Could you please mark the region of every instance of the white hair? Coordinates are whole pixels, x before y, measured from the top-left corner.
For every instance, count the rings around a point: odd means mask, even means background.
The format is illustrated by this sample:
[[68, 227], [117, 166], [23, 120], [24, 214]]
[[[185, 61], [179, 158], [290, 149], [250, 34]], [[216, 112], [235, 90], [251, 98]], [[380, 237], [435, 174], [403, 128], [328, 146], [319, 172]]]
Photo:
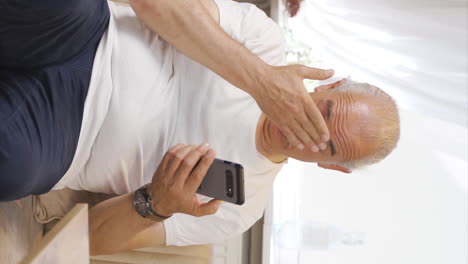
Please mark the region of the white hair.
[[370, 165], [379, 162], [391, 153], [396, 146], [400, 136], [400, 123], [398, 109], [396, 104], [392, 97], [382, 90], [375, 86], [365, 83], [358, 83], [351, 80], [346, 80], [343, 84], [333, 89], [333, 91], [347, 93], [356, 94], [367, 97], [371, 97], [376, 103], [372, 105], [372, 114], [377, 115], [378, 118], [370, 124], [365, 122], [366, 127], [363, 129], [368, 131], [367, 135], [360, 135], [366, 138], [366, 142], [375, 144], [372, 145], [378, 146], [371, 154], [354, 160], [347, 160], [336, 163], [333, 163], [351, 170]]

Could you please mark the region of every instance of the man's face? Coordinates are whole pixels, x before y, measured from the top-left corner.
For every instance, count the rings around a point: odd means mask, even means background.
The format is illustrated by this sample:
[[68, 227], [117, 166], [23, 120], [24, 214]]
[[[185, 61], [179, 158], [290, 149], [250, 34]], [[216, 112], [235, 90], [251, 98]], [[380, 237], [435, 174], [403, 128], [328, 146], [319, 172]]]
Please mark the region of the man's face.
[[372, 98], [354, 94], [338, 92], [330, 91], [315, 92], [310, 94], [323, 116], [330, 132], [330, 139], [326, 150], [317, 152], [313, 152], [308, 149], [300, 150], [288, 144], [285, 138], [277, 128], [273, 128], [272, 137], [273, 141], [277, 142], [279, 146], [287, 156], [300, 160], [310, 162], [321, 162], [332, 163], [352, 160], [369, 155], [372, 150], [375, 149], [375, 144], [367, 143], [366, 136], [368, 132], [366, 128], [373, 123], [373, 114], [371, 114], [373, 102]]

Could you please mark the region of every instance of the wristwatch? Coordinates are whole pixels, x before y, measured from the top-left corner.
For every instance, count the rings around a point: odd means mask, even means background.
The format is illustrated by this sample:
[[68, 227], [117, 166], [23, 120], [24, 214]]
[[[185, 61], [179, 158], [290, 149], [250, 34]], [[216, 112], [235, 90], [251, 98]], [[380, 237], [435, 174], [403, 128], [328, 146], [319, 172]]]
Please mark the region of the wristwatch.
[[151, 219], [152, 220], [159, 221], [162, 219], [166, 219], [170, 217], [171, 216], [164, 216], [160, 215], [153, 211], [152, 206], [152, 201], [147, 191], [147, 188], [149, 184], [147, 184], [135, 191], [133, 199], [133, 205], [138, 214], [145, 218]]

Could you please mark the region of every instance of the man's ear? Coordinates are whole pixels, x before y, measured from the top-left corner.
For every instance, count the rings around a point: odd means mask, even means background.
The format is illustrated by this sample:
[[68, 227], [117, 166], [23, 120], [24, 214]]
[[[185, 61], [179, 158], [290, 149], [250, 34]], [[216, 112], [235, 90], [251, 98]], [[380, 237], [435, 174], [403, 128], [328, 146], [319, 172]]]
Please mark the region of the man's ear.
[[351, 170], [348, 169], [339, 165], [333, 164], [331, 164], [317, 163], [318, 167], [326, 169], [334, 170], [339, 171], [345, 173], [351, 173]]
[[342, 80], [330, 84], [324, 85], [319, 86], [314, 89], [315, 92], [319, 92], [328, 90], [333, 89], [344, 83], [346, 79], [342, 79]]

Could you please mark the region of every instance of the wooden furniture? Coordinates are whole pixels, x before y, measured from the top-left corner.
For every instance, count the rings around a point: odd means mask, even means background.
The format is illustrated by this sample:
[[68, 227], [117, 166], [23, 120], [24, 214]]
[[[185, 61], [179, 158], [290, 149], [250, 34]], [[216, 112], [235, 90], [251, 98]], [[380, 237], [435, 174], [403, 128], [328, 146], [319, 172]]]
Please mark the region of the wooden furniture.
[[51, 231], [47, 233], [43, 239], [37, 243], [31, 251], [21, 262], [21, 264], [60, 264], [64, 263], [71, 264], [82, 264], [89, 263], [89, 244], [88, 221], [88, 204], [77, 204], [71, 211], [67, 213], [65, 217], [56, 224]]

